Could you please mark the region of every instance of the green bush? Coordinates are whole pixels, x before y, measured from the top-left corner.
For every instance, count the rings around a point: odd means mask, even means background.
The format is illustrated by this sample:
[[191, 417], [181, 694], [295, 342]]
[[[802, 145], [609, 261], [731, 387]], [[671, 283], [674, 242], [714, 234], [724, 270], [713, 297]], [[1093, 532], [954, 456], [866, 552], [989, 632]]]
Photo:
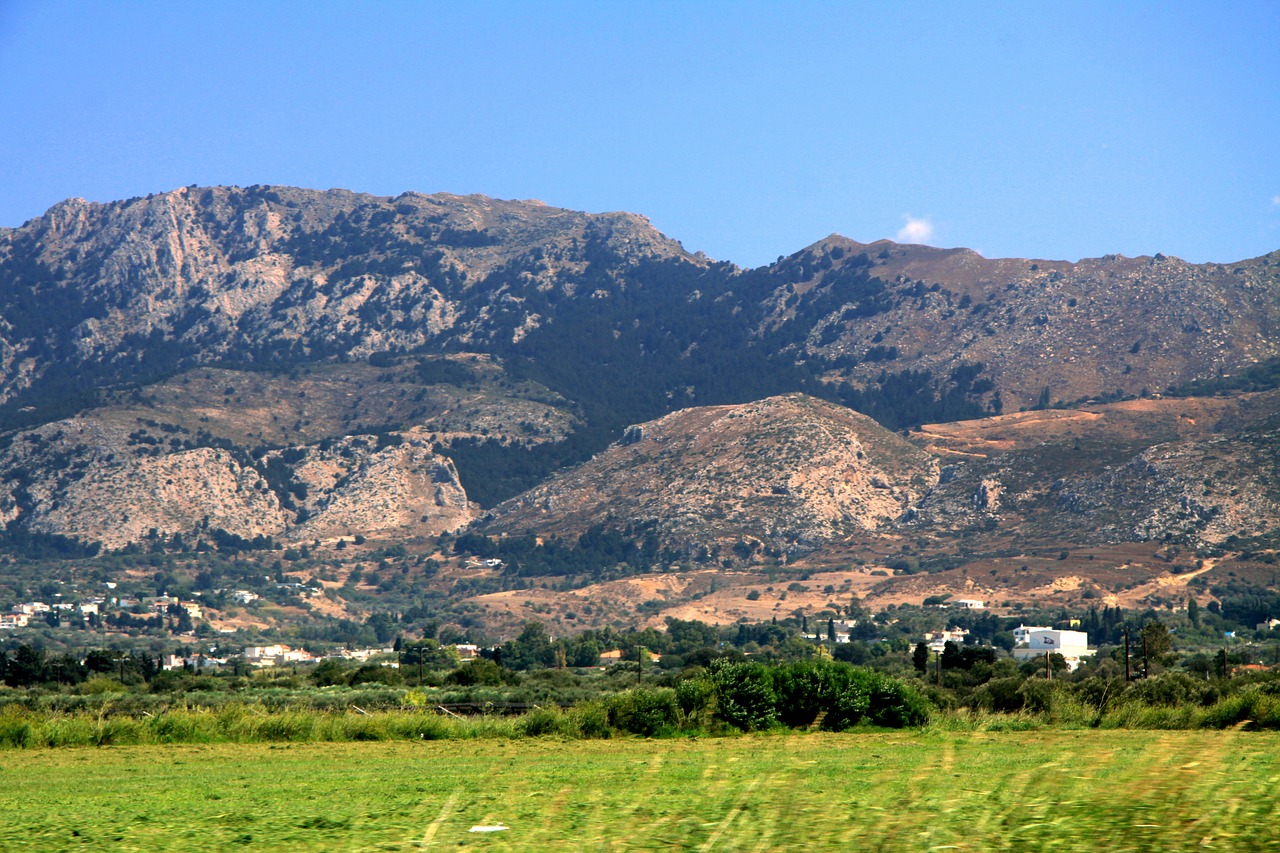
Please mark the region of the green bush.
[[899, 680], [875, 671], [836, 661], [810, 659], [771, 667], [756, 663], [715, 662], [708, 670], [709, 680], [714, 690], [716, 716], [725, 723], [746, 730], [761, 730], [780, 723], [794, 728], [809, 726], [820, 720], [822, 728], [832, 731], [842, 731], [864, 723], [895, 728], [922, 725], [930, 718], [930, 703], [922, 695]]
[[607, 701], [609, 724], [620, 731], [647, 737], [651, 737], [676, 731], [679, 723], [679, 707], [676, 700], [676, 692], [669, 688], [639, 688], [610, 697]]
[[353, 686], [373, 683], [391, 685], [398, 685], [403, 683], [403, 677], [399, 671], [390, 667], [383, 666], [376, 664], [365, 664], [356, 669], [351, 675], [349, 683]]
[[[807, 660], [778, 667], [774, 675], [773, 686], [775, 697], [775, 716], [782, 723], [793, 728], [811, 725], [821, 713], [833, 711], [848, 685], [848, 667], [831, 661]], [[849, 704], [859, 720], [865, 714], [868, 696], [863, 691], [860, 703], [855, 696]], [[859, 703], [861, 710], [853, 710]]]
[[894, 728], [921, 726], [929, 721], [931, 709], [927, 700], [919, 693], [898, 679], [871, 670], [855, 670], [866, 675], [869, 681], [870, 693], [867, 714], [868, 719], [873, 725]]
[[493, 661], [480, 658], [476, 658], [464, 664], [449, 674], [445, 680], [445, 684], [454, 684], [462, 686], [481, 685], [497, 685], [504, 682], [504, 674], [501, 667]]
[[522, 734], [535, 737], [556, 734], [571, 734], [572, 723], [558, 708], [550, 707], [548, 708], [536, 708], [528, 712], [520, 719], [519, 728]]
[[714, 712], [715, 698], [714, 686], [706, 679], [704, 672], [697, 677], [685, 679], [678, 682], [675, 687], [677, 702], [687, 727], [705, 727], [709, 722]]
[[592, 739], [606, 739], [612, 736], [612, 730], [609, 724], [609, 709], [605, 703], [597, 701], [580, 703], [574, 706], [569, 713], [580, 737]]
[[1201, 679], [1197, 679], [1186, 673], [1178, 672], [1166, 672], [1150, 678], [1145, 678], [1131, 684], [1126, 692], [1126, 697], [1134, 698], [1146, 704], [1173, 707], [1184, 705], [1211, 705], [1218, 699], [1218, 692], [1214, 685]]
[[30, 721], [21, 712], [7, 708], [0, 712], [0, 747], [15, 748], [26, 748], [34, 745], [34, 732]]
[[77, 687], [78, 692], [87, 695], [98, 695], [112, 693], [125, 693], [130, 689], [116, 679], [102, 676], [97, 676], [87, 680]]
[[1016, 677], [1008, 677], [991, 680], [975, 689], [969, 700], [970, 706], [979, 710], [1003, 713], [1015, 713], [1023, 709], [1025, 695], [1019, 690], [1023, 679]]
[[773, 669], [757, 662], [732, 662], [726, 659], [718, 659], [710, 663], [707, 672], [716, 696], [716, 717], [726, 723], [746, 731], [769, 729], [778, 722], [777, 712], [778, 697], [773, 685]]
[[1280, 705], [1275, 696], [1264, 693], [1256, 687], [1252, 686], [1242, 691], [1221, 699], [1204, 711], [1200, 725], [1210, 728], [1225, 728], [1246, 723], [1252, 728], [1274, 728], [1280, 725]]
[[1054, 684], [1047, 680], [1035, 678], [1028, 678], [1019, 687], [1018, 692], [1022, 699], [1022, 707], [1027, 711], [1034, 713], [1046, 714], [1052, 711], [1054, 694]]

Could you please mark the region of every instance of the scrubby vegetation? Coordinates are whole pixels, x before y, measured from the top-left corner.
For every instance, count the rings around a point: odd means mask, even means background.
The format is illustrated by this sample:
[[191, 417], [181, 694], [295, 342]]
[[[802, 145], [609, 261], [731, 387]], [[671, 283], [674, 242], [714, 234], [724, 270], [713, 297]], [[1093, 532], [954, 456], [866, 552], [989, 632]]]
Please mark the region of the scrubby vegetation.
[[[831, 644], [799, 637], [778, 624], [740, 625], [729, 639], [711, 625], [671, 619], [666, 630], [621, 634], [592, 631], [554, 640], [540, 623], [529, 623], [520, 636], [464, 663], [453, 648], [430, 639], [404, 642], [393, 655], [366, 661], [331, 659], [311, 665], [254, 669], [239, 662], [215, 671], [161, 670], [155, 657], [106, 649], [55, 656], [25, 645], [0, 658], [0, 746], [19, 748], [117, 743], [323, 741], [555, 736], [565, 738], [672, 737], [750, 732], [903, 728], [992, 731], [1037, 728], [1102, 729], [1280, 729], [1280, 671], [1242, 665], [1236, 652], [1177, 654], [1166, 625], [1151, 619], [1133, 631], [1135, 651], [1127, 675], [1121, 647], [1107, 647], [1072, 673], [1059, 655], [1019, 663], [992, 646], [947, 644], [940, 656], [901, 640]], [[597, 668], [603, 647], [626, 648], [623, 662]], [[1102, 635], [1114, 613], [1098, 621]]]

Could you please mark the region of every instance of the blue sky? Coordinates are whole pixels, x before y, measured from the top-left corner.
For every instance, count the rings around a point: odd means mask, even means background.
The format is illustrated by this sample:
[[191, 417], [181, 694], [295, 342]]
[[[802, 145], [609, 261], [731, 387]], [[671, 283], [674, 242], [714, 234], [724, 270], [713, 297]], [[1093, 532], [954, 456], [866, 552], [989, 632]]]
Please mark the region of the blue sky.
[[747, 266], [761, 265], [834, 232], [867, 242], [884, 237], [975, 248], [986, 255], [1076, 259], [1108, 253], [1176, 255], [1192, 261], [1233, 261], [1280, 249], [1280, 3], [1156, 3], [602, 2], [113, 2], [0, 0], [0, 225], [15, 226], [71, 195], [102, 202], [193, 184], [282, 184], [394, 195], [406, 190], [533, 198], [575, 210], [640, 212], [688, 248]]

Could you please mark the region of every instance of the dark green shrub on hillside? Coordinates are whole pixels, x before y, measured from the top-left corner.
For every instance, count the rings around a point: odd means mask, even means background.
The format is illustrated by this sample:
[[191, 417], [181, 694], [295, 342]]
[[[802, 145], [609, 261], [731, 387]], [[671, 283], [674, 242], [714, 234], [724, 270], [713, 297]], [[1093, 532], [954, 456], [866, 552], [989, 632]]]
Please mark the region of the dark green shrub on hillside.
[[[874, 671], [831, 660], [801, 660], [773, 667], [757, 662], [731, 662], [724, 659], [713, 661], [701, 679], [681, 683], [677, 692], [687, 716], [711, 706], [715, 720], [746, 731], [766, 729], [779, 723], [794, 728], [810, 726], [819, 720], [824, 730], [842, 731], [862, 723], [888, 727], [919, 726], [928, 720], [931, 705], [922, 695], [899, 680]], [[709, 696], [699, 692], [694, 685], [705, 680]]]
[[710, 721], [715, 709], [715, 694], [713, 686], [703, 673], [698, 673], [695, 677], [683, 679], [675, 687], [677, 702], [687, 726], [705, 726]]
[[584, 738], [595, 739], [607, 739], [613, 734], [609, 724], [609, 711], [605, 703], [597, 701], [579, 703], [570, 710], [569, 715], [580, 736]]
[[822, 727], [838, 730], [858, 722], [865, 716], [869, 703], [869, 691], [866, 684], [855, 684], [852, 667], [832, 661], [811, 660], [797, 662], [780, 668], [775, 679], [779, 720], [790, 727], [810, 726], [823, 711], [827, 712]]
[[317, 664], [310, 674], [311, 681], [317, 686], [322, 687], [348, 684], [350, 673], [347, 667], [340, 661], [333, 659], [329, 659]]

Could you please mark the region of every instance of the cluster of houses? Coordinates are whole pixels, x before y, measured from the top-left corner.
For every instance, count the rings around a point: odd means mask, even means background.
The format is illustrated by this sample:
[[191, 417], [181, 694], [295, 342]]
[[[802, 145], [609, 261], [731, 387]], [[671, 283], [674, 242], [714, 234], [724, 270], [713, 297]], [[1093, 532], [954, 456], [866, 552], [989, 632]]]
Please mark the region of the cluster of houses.
[[8, 613], [0, 614], [0, 629], [10, 630], [27, 627], [33, 623], [48, 619], [48, 614], [55, 613], [61, 621], [78, 617], [84, 621], [90, 621], [110, 610], [136, 612], [140, 609], [145, 614], [166, 616], [171, 615], [178, 609], [185, 611], [192, 621], [203, 619], [203, 611], [200, 604], [189, 601], [182, 601], [176, 597], [164, 595], [144, 598], [94, 596], [83, 599], [77, 603], [32, 601], [14, 605]]
[[[86, 622], [91, 622], [109, 612], [122, 612], [136, 615], [169, 617], [182, 612], [194, 623], [206, 617], [201, 603], [167, 595], [136, 597], [125, 595], [96, 595], [86, 597], [74, 604], [65, 602], [30, 601], [14, 605], [8, 613], [0, 613], [0, 630], [14, 630], [49, 621], [49, 613], [57, 613], [57, 622], [64, 623], [77, 617]], [[225, 594], [229, 600], [242, 606], [262, 599], [258, 593], [243, 589], [215, 589], [214, 594]], [[321, 588], [295, 582], [278, 583], [276, 587], [305, 597], [323, 593]], [[109, 591], [116, 588], [116, 583], [104, 583]]]
[[[243, 649], [242, 658], [246, 664], [257, 667], [285, 666], [300, 663], [309, 664], [331, 659], [353, 661], [362, 663], [379, 656], [389, 656], [395, 653], [393, 648], [340, 649], [321, 655], [314, 654], [304, 649], [295, 649], [283, 643], [263, 646], [247, 646]], [[166, 655], [162, 663], [164, 669], [200, 669], [227, 665], [228, 659], [199, 654], [187, 656]], [[472, 644], [458, 644], [450, 647], [457, 651], [460, 660], [464, 662], [479, 657], [480, 647]], [[395, 661], [388, 661], [386, 665], [393, 667], [397, 665]]]
[[[1060, 654], [1066, 662], [1069, 671], [1074, 671], [1085, 658], [1094, 656], [1098, 649], [1089, 647], [1087, 632], [1055, 629], [1047, 627], [1021, 625], [1013, 630], [1015, 644], [1011, 654], [1016, 660], [1023, 661], [1043, 656], [1048, 653]], [[955, 627], [949, 629], [926, 632], [923, 640], [934, 653], [942, 653], [947, 642], [962, 645], [969, 633], [966, 629]]]
[[944, 649], [947, 642], [951, 642], [960, 645], [965, 642], [965, 638], [970, 632], [966, 629], [955, 627], [949, 629], [929, 631], [925, 633], [924, 641], [933, 652], [940, 654]]
[[27, 602], [14, 605], [9, 613], [0, 614], [0, 629], [13, 629], [26, 627], [34, 621], [38, 622], [47, 618], [47, 614], [56, 613], [64, 619], [78, 614], [83, 620], [88, 620], [93, 616], [99, 615], [106, 604], [106, 600], [100, 597], [86, 600], [74, 605], [69, 603], [57, 602], [50, 604], [40, 601]]
[[[393, 648], [338, 649], [325, 654], [319, 655], [283, 644], [274, 644], [263, 646], [245, 646], [241, 656], [246, 664], [257, 667], [287, 666], [294, 664], [309, 664], [336, 659], [363, 663], [380, 656], [389, 657], [395, 653]], [[162, 660], [163, 670], [188, 669], [198, 670], [223, 666], [230, 663], [230, 658], [201, 654], [186, 655], [165, 655]], [[481, 654], [481, 646], [463, 643], [448, 646], [456, 651], [461, 662], [477, 659]], [[626, 652], [620, 648], [603, 652], [599, 658], [599, 666], [606, 667], [617, 664], [626, 659]], [[646, 660], [656, 665], [661, 659], [661, 655], [654, 653], [646, 653]], [[395, 660], [386, 660], [382, 664], [393, 668], [399, 666]]]

